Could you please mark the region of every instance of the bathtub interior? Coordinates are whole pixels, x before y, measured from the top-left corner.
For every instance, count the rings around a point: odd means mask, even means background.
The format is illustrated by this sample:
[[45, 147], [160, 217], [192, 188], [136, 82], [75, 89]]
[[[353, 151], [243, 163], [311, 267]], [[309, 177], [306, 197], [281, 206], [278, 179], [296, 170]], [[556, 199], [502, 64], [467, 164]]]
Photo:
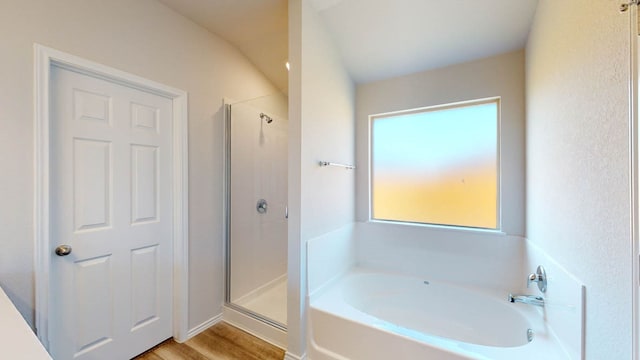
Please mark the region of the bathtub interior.
[[[460, 343], [476, 346], [480, 343], [492, 344], [488, 349], [526, 349], [542, 357], [545, 348], [534, 344], [556, 341], [567, 355], [561, 358], [582, 359], [584, 352], [584, 285], [553, 259], [523, 238], [495, 233], [449, 232], [436, 229], [365, 222], [359, 222], [307, 241], [307, 270], [309, 305], [309, 349], [322, 342], [322, 348], [330, 352], [338, 348], [331, 343], [343, 339], [348, 332], [344, 318], [351, 324], [374, 326], [377, 310], [359, 306], [372, 314], [360, 313], [353, 321], [355, 302], [367, 302], [353, 295], [350, 305], [341, 297], [332, 300], [324, 296], [355, 270], [364, 269], [386, 274], [402, 274], [428, 281], [430, 285], [445, 284], [467, 289], [472, 288], [476, 294], [498, 301], [498, 308], [491, 310], [508, 314], [503, 308], [517, 309], [519, 314], [504, 315], [508, 323], [537, 320], [533, 344], [518, 345], [524, 341], [523, 330], [491, 335], [500, 338], [499, 342], [488, 342], [484, 339], [453, 339], [454, 349], [460, 349]], [[536, 288], [526, 289], [526, 276], [540, 264], [544, 264], [549, 275], [548, 289], [544, 296], [546, 304], [543, 310], [521, 304], [507, 304], [506, 299], [508, 293], [542, 295]], [[372, 329], [387, 334], [380, 340], [371, 333], [355, 343], [387, 342], [394, 336], [417, 338], [425, 329], [412, 329], [380, 321]], [[399, 297], [388, 296], [385, 300], [389, 307], [402, 309], [405, 305]], [[508, 326], [491, 326], [488, 331], [479, 320], [473, 320], [482, 334], [493, 331], [500, 332]], [[476, 305], [462, 311], [469, 311], [467, 319], [494, 305]], [[336, 338], [324, 343], [317, 335], [326, 340], [330, 334]], [[400, 311], [398, 317], [413, 317]], [[445, 333], [436, 338], [447, 338], [452, 335]], [[353, 286], [364, 286], [364, 281]], [[497, 324], [498, 320], [492, 320], [491, 324]], [[472, 354], [473, 359], [482, 358]], [[536, 313], [542, 316], [531, 316]]]
[[[527, 331], [531, 326], [527, 317], [536, 316], [534, 309], [530, 309], [529, 314], [506, 301], [506, 295], [483, 292], [479, 289], [475, 289], [454, 284], [427, 280], [415, 277], [360, 270], [353, 270], [351, 275], [345, 278], [342, 288], [344, 302], [355, 309], [378, 319], [385, 319], [389, 324], [402, 324], [403, 331], [432, 335], [478, 345], [505, 347], [513, 347], [528, 344]], [[396, 325], [392, 327], [397, 332], [401, 329]]]
[[[423, 301], [430, 302], [429, 297], [418, 294], [410, 300], [390, 301], [389, 297], [403, 298], [406, 293], [397, 291], [416, 279], [408, 276], [381, 273], [367, 269], [355, 268], [315, 297], [310, 303], [310, 348], [312, 360], [333, 359], [380, 359], [395, 358], [402, 359], [425, 358], [450, 359], [564, 359], [568, 357], [545, 325], [542, 313], [521, 304], [508, 304], [504, 307], [497, 297], [446, 284], [429, 284], [438, 286], [443, 298], [462, 294], [460, 304], [470, 309], [460, 314], [455, 314], [460, 308], [453, 301], [430, 304], [431, 309], [423, 313], [415, 308]], [[473, 326], [465, 323], [465, 317], [475, 313]], [[531, 328], [534, 341], [528, 342], [527, 332]], [[491, 309], [482, 308], [492, 303], [497, 306]], [[456, 317], [450, 323], [446, 322], [449, 316]], [[391, 289], [381, 289], [380, 285]], [[374, 294], [366, 294], [373, 290]]]

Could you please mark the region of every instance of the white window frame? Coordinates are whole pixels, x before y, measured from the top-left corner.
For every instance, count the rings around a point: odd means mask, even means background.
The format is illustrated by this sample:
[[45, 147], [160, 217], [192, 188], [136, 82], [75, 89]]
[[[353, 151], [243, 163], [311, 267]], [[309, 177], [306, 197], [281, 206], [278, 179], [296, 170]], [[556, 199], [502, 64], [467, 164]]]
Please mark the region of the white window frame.
[[[482, 98], [428, 106], [403, 110], [372, 114], [368, 116], [368, 222], [390, 223], [444, 229], [486, 232], [502, 233], [502, 223], [501, 166], [501, 137], [502, 101], [500, 96]], [[458, 108], [466, 106], [479, 105], [489, 103], [496, 103], [497, 107], [496, 142], [496, 165], [497, 171], [496, 188], [496, 228], [486, 228], [445, 224], [422, 223], [416, 222], [391, 220], [377, 219], [373, 217], [373, 143], [372, 139], [373, 131], [373, 121], [378, 118], [382, 118], [394, 116], [405, 115]]]

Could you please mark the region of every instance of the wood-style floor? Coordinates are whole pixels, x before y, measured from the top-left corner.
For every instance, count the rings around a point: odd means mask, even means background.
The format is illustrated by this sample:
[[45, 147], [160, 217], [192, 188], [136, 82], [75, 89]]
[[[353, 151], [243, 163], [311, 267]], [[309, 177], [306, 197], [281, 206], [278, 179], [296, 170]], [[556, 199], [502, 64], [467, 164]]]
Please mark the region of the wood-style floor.
[[178, 343], [171, 339], [138, 356], [134, 360], [283, 360], [285, 351], [252, 335], [223, 322], [221, 322], [208, 329], [182, 344]]

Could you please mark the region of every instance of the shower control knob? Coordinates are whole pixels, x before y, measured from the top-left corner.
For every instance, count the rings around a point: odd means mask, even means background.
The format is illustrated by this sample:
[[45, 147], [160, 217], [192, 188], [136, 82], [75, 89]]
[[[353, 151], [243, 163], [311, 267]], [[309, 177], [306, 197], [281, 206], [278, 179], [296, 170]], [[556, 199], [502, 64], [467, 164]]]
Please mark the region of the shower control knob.
[[537, 267], [536, 273], [532, 273], [528, 276], [527, 281], [527, 287], [528, 287], [532, 284], [530, 283], [536, 282], [538, 287], [541, 292], [546, 292], [547, 288], [547, 275], [545, 270], [543, 266], [541, 265]]
[[267, 212], [267, 209], [268, 205], [266, 200], [264, 199], [259, 199], [256, 205], [256, 209], [258, 213], [263, 214]]

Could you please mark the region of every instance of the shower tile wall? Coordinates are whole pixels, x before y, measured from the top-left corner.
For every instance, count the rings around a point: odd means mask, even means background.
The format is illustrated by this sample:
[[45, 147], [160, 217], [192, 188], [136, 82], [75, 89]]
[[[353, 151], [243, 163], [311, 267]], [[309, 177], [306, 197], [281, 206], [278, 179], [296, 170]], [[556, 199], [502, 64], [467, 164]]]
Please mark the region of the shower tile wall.
[[[232, 199], [231, 220], [231, 302], [247, 301], [281, 282], [286, 280], [287, 262], [287, 222], [285, 215], [287, 196], [287, 117], [280, 114], [287, 114], [287, 103], [283, 94], [251, 102], [232, 105], [231, 135], [231, 195]], [[267, 212], [263, 214], [257, 213], [256, 206], [258, 199], [265, 199], [268, 203]], [[259, 118], [262, 112], [274, 119], [269, 124]]]

